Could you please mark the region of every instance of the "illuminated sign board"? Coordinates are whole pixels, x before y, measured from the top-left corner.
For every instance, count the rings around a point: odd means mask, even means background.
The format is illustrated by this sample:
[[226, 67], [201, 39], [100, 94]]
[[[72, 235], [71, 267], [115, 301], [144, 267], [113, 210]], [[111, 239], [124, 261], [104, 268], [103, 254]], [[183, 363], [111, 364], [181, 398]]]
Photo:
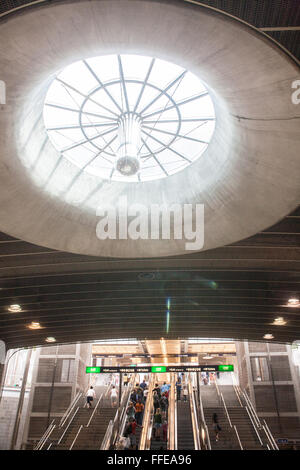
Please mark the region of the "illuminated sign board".
[[167, 367], [165, 366], [152, 366], [151, 368], [151, 372], [154, 373], [165, 373], [167, 371]]
[[218, 368], [219, 366], [219, 371], [222, 372], [232, 372], [234, 370], [234, 366], [232, 365], [219, 365]]
[[86, 367], [86, 373], [99, 373], [101, 372], [101, 368], [99, 367]]
[[130, 373], [167, 373], [202, 372], [234, 372], [234, 365], [202, 365], [200, 366], [149, 366], [139, 367], [135, 366], [121, 367], [111, 366], [113, 367], [86, 367], [86, 373]]

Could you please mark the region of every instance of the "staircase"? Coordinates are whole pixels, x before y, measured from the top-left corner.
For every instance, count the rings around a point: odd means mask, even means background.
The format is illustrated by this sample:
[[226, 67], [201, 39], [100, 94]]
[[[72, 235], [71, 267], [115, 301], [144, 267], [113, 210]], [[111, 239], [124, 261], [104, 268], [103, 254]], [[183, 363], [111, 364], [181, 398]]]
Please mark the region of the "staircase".
[[228, 411], [232, 424], [236, 426], [238, 430], [239, 436], [244, 450], [263, 450], [265, 449], [260, 443], [247, 412], [246, 408], [243, 407], [235, 408], [228, 407]]
[[190, 404], [189, 400], [185, 401], [177, 401], [177, 450], [185, 450], [194, 449], [194, 441], [191, 416]]
[[[216, 409], [216, 407], [211, 408], [207, 406], [204, 410], [204, 415], [205, 419], [208, 429], [211, 445], [211, 450], [239, 450], [240, 448], [235, 434], [233, 429], [231, 428], [224, 410], [223, 408]], [[219, 424], [221, 428], [219, 435], [219, 439], [220, 440], [216, 441], [216, 437], [212, 420], [213, 413], [217, 413], [218, 417]]]

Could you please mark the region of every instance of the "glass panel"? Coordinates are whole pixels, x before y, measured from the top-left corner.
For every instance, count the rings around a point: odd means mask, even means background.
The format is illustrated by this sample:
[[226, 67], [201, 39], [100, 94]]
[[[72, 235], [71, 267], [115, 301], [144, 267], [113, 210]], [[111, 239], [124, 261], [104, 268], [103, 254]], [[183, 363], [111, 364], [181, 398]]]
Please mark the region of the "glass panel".
[[[180, 171], [204, 153], [216, 127], [213, 103], [203, 83], [195, 75], [179, 66], [160, 59], [136, 55], [108, 55], [80, 61], [72, 64], [59, 73], [50, 86], [46, 97], [44, 109], [44, 120], [50, 140], [59, 153], [83, 171], [106, 179], [131, 182], [163, 178]], [[136, 174], [128, 175], [119, 173], [121, 167], [116, 168], [120, 143], [119, 130], [120, 122], [128, 118], [128, 112], [133, 113], [139, 124], [134, 131], [140, 133], [138, 141], [142, 143], [135, 157], [139, 162], [136, 166]]]

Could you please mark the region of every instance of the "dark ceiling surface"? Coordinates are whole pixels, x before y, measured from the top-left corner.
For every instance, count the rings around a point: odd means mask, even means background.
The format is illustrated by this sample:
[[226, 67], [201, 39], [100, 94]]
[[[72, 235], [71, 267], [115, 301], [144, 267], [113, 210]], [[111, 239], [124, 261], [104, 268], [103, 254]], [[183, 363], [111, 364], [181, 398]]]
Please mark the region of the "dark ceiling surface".
[[[90, 257], [57, 251], [33, 245], [0, 232], [0, 338], [6, 342], [7, 348], [23, 347], [43, 344], [46, 336], [54, 336], [58, 342], [86, 341], [110, 338], [168, 338], [201, 337], [247, 339], [262, 341], [264, 333], [273, 333], [275, 341], [289, 342], [300, 338], [300, 308], [286, 307], [287, 300], [291, 297], [300, 296], [300, 205], [296, 210], [274, 226], [252, 237], [229, 246], [203, 252], [168, 258], [136, 259], [115, 259]], [[242, 19], [259, 28], [280, 28], [284, 30], [266, 31], [300, 60], [300, 30], [293, 29], [300, 25], [300, 0], [208, 0], [201, 3], [217, 8]], [[13, 9], [33, 2], [30, 0], [0, 0], [0, 15]], [[6, 308], [15, 303], [22, 305], [22, 313], [10, 313]], [[44, 329], [33, 331], [25, 327], [32, 321], [40, 322]], [[273, 319], [281, 315], [287, 322], [286, 326], [272, 326]], [[167, 322], [167, 299], [170, 303], [169, 326]], [[36, 3], [51, 4], [51, 0]]]

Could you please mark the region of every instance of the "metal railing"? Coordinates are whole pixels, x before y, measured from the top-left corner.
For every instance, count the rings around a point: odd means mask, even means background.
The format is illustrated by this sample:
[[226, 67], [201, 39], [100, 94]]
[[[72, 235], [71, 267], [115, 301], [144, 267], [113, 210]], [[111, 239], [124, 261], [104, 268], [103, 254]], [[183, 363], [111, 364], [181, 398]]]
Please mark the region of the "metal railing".
[[261, 445], [262, 447], [263, 445], [263, 443], [260, 436], [257, 428], [254, 422], [253, 421], [251, 414], [247, 406], [245, 408], [247, 412], [249, 418], [252, 424], [252, 426], [254, 429], [257, 437]]
[[177, 450], [178, 445], [177, 444], [177, 396], [175, 382], [175, 376], [173, 373], [171, 376], [171, 384], [169, 398], [168, 421], [168, 428], [167, 439], [168, 443], [167, 446], [168, 450]]
[[229, 414], [227, 408], [224, 398], [222, 393], [220, 393], [221, 402], [222, 402], [225, 412], [226, 415], [231, 428], [233, 427], [231, 422]]
[[124, 388], [120, 402], [120, 405], [116, 413], [114, 420], [110, 421], [105, 435], [100, 446], [100, 450], [107, 450], [118, 441], [118, 440], [123, 434], [125, 428], [127, 417], [126, 413], [128, 406], [132, 390], [135, 383], [135, 375], [132, 376], [127, 386]]
[[233, 428], [235, 432], [239, 445], [241, 450], [244, 450], [239, 436], [236, 426], [234, 424]]
[[106, 394], [102, 393], [98, 400], [98, 401], [88, 422], [86, 426], [87, 427], [89, 427], [92, 420], [94, 416], [95, 415], [99, 405], [105, 395]]
[[240, 449], [243, 450], [243, 449], [239, 435], [237, 428], [235, 425], [233, 426], [230, 418], [226, 404], [222, 393], [220, 393], [221, 401], [222, 401], [225, 412], [226, 415], [231, 429], [233, 430], [237, 439]]
[[189, 379], [188, 388], [189, 386], [190, 408], [191, 415], [193, 434], [194, 442], [194, 446], [195, 450], [201, 450], [201, 445], [200, 441], [199, 428], [198, 422], [197, 411], [195, 402], [195, 398], [193, 390], [193, 386], [189, 375]]
[[151, 379], [149, 385], [149, 390], [146, 402], [146, 406], [144, 411], [143, 424], [142, 422], [143, 427], [142, 432], [140, 437], [139, 450], [149, 450], [150, 446], [152, 434], [152, 420], [154, 404], [153, 403], [153, 391], [155, 379], [155, 374], [152, 374]]
[[100, 449], [101, 450], [108, 450], [110, 446], [111, 438], [114, 426], [114, 421], [112, 420], [110, 420], [104, 437], [101, 444]]
[[83, 427], [83, 425], [80, 425], [80, 426], [74, 439], [69, 449], [70, 450], [72, 450], [74, 445], [75, 445], [77, 439]]
[[79, 409], [79, 408], [78, 406], [74, 413], [68, 424], [64, 430], [60, 438], [57, 443], [58, 446], [61, 442], [67, 431], [76, 415]]
[[267, 436], [269, 441], [272, 448], [272, 450], [279, 450], [279, 448], [268, 426], [265, 420], [263, 420], [264, 424], [263, 428]]
[[34, 450], [41, 450], [45, 443], [55, 427], [54, 422], [56, 420], [52, 420], [52, 421], [48, 427], [38, 443], [34, 448]]
[[211, 450], [211, 445], [209, 433], [204, 414], [203, 404], [202, 400], [201, 391], [201, 384], [200, 380], [198, 380], [199, 388], [197, 387], [198, 402], [200, 419], [201, 431], [201, 438], [207, 450]]
[[76, 406], [76, 405], [81, 397], [83, 396], [83, 394], [82, 392], [78, 392], [77, 394], [66, 411], [62, 417], [60, 422], [59, 425], [60, 428], [63, 427], [68, 418], [72, 412], [72, 411]]
[[[274, 450], [279, 450], [277, 445], [269, 429], [270, 428], [266, 429], [266, 424], [262, 425], [254, 407], [248, 395], [246, 390], [242, 391], [240, 387], [236, 387], [238, 392], [240, 396], [244, 398], [246, 404], [245, 407], [254, 429], [257, 437], [261, 445], [266, 447], [269, 450], [273, 449]], [[261, 437], [261, 432], [263, 432], [267, 439], [267, 443], [264, 443]], [[271, 449], [270, 448], [271, 445]]]

